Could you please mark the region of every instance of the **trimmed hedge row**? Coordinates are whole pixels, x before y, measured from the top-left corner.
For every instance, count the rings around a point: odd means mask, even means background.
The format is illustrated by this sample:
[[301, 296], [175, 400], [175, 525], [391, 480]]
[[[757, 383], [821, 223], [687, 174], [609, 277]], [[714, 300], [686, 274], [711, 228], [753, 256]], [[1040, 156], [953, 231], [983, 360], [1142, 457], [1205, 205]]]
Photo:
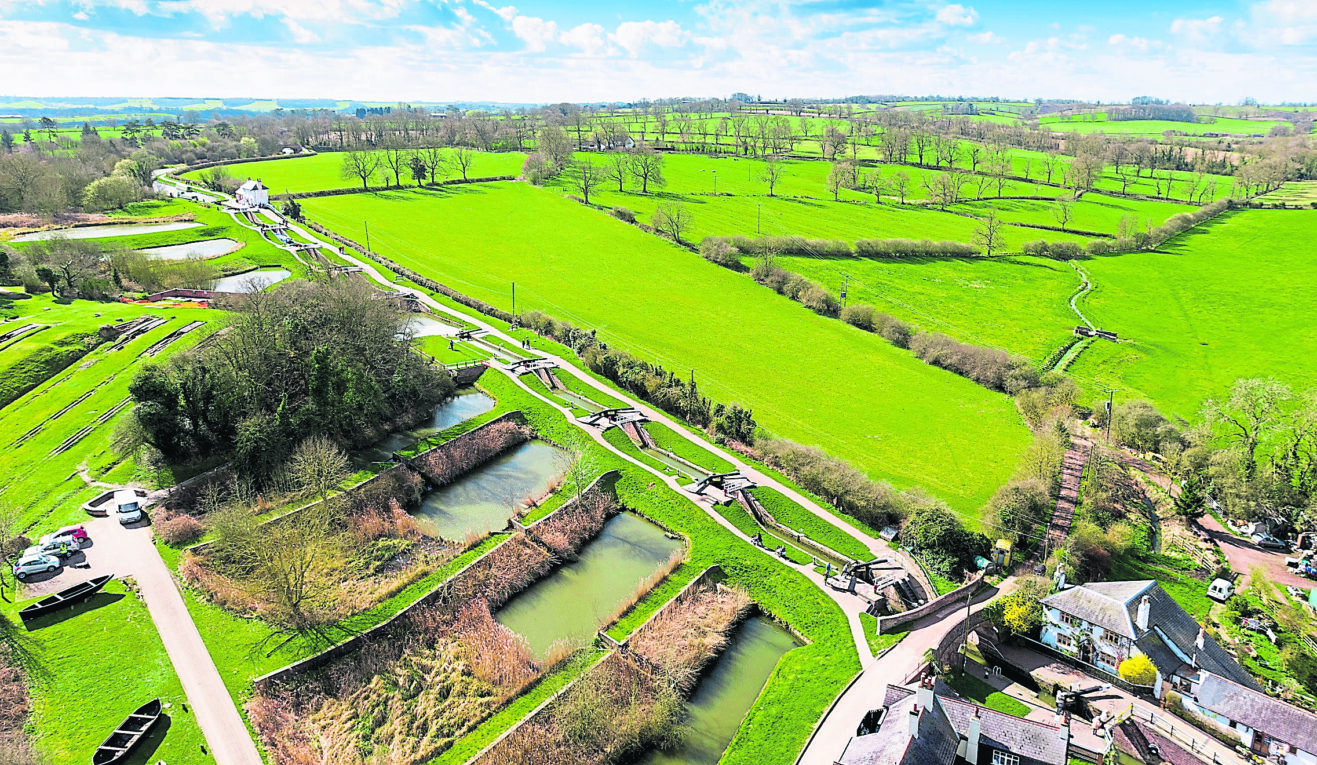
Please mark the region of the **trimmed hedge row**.
[[979, 248], [963, 242], [901, 239], [864, 239], [852, 243], [842, 240], [811, 239], [797, 236], [767, 236], [755, 238], [740, 236], [726, 237], [708, 237], [703, 240], [702, 250], [714, 251], [728, 248], [737, 255], [753, 255], [776, 254], [826, 258], [848, 257], [887, 258], [926, 257], [980, 257], [982, 253]]

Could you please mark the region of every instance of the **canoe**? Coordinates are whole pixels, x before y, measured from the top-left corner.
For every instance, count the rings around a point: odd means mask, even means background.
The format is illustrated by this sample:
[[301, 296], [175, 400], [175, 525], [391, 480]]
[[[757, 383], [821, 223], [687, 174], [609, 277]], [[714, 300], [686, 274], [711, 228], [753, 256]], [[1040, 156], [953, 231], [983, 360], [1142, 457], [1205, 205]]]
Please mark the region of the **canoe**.
[[123, 723], [100, 745], [94, 754], [92, 761], [93, 765], [111, 765], [125, 760], [135, 746], [137, 746], [159, 720], [162, 713], [162, 702], [158, 698], [144, 704], [127, 717]]
[[19, 615], [24, 621], [46, 615], [84, 600], [98, 592], [114, 577], [110, 575], [103, 575], [68, 587], [42, 599], [20, 610]]

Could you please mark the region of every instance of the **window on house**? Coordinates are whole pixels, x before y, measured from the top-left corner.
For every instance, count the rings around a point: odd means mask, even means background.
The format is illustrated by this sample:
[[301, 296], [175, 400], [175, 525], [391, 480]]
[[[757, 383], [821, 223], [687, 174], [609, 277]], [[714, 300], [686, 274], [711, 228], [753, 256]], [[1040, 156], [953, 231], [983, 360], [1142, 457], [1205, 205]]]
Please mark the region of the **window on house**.
[[1069, 614], [1062, 612], [1060, 616], [1061, 623], [1069, 627], [1078, 627], [1080, 623], [1080, 620]]
[[1109, 666], [1118, 666], [1118, 660], [1116, 656], [1103, 652], [1099, 654], [1099, 661]]
[[1056, 637], [1056, 642], [1059, 647], [1065, 650], [1074, 650], [1075, 646], [1074, 640], [1069, 635], [1059, 634]]
[[1014, 753], [998, 750], [993, 750], [992, 765], [1020, 765], [1020, 757]]

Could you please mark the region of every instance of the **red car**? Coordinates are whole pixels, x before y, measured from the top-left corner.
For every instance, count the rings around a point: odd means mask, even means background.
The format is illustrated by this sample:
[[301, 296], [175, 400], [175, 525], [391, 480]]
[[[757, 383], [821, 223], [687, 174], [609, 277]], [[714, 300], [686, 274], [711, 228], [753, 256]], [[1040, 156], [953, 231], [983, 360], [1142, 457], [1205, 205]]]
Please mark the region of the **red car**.
[[66, 541], [75, 547], [81, 547], [89, 537], [85, 529], [82, 525], [74, 525], [64, 527], [52, 533], [43, 536], [39, 541], [43, 544], [58, 541]]

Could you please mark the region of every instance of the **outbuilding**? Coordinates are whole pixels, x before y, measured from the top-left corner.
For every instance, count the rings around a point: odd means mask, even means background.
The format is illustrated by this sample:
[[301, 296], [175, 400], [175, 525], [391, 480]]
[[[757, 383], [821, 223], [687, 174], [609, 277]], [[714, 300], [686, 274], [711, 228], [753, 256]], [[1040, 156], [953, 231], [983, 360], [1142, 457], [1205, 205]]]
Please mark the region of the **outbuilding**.
[[263, 207], [269, 207], [268, 188], [258, 179], [254, 180], [249, 178], [236, 190], [235, 199], [244, 206]]

